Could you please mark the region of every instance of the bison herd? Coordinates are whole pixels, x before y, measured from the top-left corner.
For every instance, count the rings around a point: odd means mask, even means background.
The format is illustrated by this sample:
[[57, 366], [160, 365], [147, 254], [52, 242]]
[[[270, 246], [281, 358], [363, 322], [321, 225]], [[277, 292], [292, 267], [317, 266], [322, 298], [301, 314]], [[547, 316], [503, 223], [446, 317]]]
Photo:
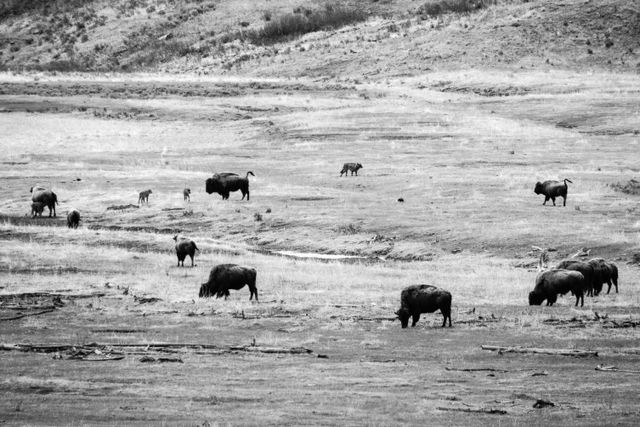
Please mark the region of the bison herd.
[[[555, 268], [540, 272], [536, 277], [534, 289], [529, 293], [529, 305], [540, 305], [546, 300], [548, 306], [553, 305], [557, 300], [558, 295], [573, 294], [576, 299], [575, 306], [584, 305], [584, 296], [598, 296], [603, 289], [604, 284], [608, 284], [607, 295], [613, 286], [618, 294], [618, 270], [616, 265], [601, 258], [596, 258], [586, 261], [571, 259], [562, 261]], [[400, 307], [395, 313], [403, 328], [407, 328], [410, 317], [414, 328], [422, 313], [433, 313], [439, 309], [443, 316], [442, 327], [452, 326], [451, 315], [452, 296], [450, 292], [431, 285], [422, 284], [405, 287], [400, 293]], [[257, 270], [233, 264], [219, 264], [212, 268], [207, 282], [201, 285], [199, 292], [201, 298], [215, 296], [228, 298], [230, 290], [238, 290], [247, 285], [250, 292], [250, 301], [255, 297], [258, 302], [258, 293], [256, 285]], [[224, 200], [228, 200], [230, 192], [240, 191], [243, 199], [249, 200], [249, 175], [256, 176], [249, 170], [244, 177], [231, 173], [217, 173], [204, 182], [207, 194], [218, 193]], [[31, 187], [32, 198], [31, 211], [32, 217], [41, 216], [45, 207], [49, 209], [49, 217], [56, 216], [57, 195], [50, 190], [39, 186]], [[568, 179], [562, 182], [554, 181], [537, 182], [533, 192], [546, 196], [543, 205], [551, 199], [555, 206], [555, 198], [563, 197], [563, 206], [566, 206]], [[184, 259], [189, 256], [193, 268], [195, 252], [200, 250], [193, 240], [175, 235], [173, 239], [179, 267], [184, 267]], [[80, 211], [72, 208], [67, 213], [67, 224], [69, 228], [77, 228], [80, 221]], [[339, 175], [355, 175], [363, 167], [361, 163], [345, 163]], [[152, 190], [150, 189], [139, 193], [138, 205], [147, 203]], [[190, 202], [191, 189], [185, 188], [183, 192], [184, 201]]]

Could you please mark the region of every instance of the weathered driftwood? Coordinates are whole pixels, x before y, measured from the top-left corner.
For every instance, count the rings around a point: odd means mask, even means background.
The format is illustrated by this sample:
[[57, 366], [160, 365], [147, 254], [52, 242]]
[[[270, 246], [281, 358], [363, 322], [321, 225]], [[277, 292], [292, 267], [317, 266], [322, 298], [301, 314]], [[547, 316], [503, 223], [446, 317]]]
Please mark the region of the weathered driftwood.
[[52, 312], [56, 310], [55, 306], [54, 308], [49, 309], [38, 312], [30, 313], [25, 313], [11, 317], [0, 318], [0, 321], [6, 321], [15, 320], [30, 316], [35, 316], [44, 314]]
[[87, 298], [102, 297], [106, 296], [106, 293], [100, 292], [88, 294], [64, 294], [60, 293], [38, 292], [26, 292], [28, 293], [6, 294], [0, 294], [0, 301], [5, 301], [17, 299], [22, 299], [49, 298], [82, 299]]
[[616, 372], [629, 373], [640, 374], [640, 370], [630, 370], [620, 369], [614, 366], [611, 366], [597, 365], [595, 369], [596, 371]]
[[504, 353], [528, 353], [539, 354], [558, 355], [578, 357], [598, 357], [598, 351], [569, 349], [552, 349], [538, 348], [512, 347], [508, 347], [488, 345], [483, 345], [480, 347], [484, 350], [496, 351], [501, 354]]
[[450, 371], [472, 372], [486, 371], [495, 372], [499, 372], [503, 373], [510, 372], [507, 370], [491, 368], [457, 368], [445, 367], [445, 370]]
[[472, 413], [496, 414], [500, 415], [504, 415], [508, 413], [506, 410], [491, 408], [471, 408], [449, 407], [437, 407], [438, 410], [447, 411], [454, 411]]
[[113, 348], [126, 349], [133, 353], [137, 349], [141, 349], [157, 351], [165, 351], [169, 349], [181, 348], [198, 350], [207, 349], [216, 351], [220, 353], [241, 352], [261, 353], [270, 354], [312, 354], [313, 350], [303, 347], [294, 347], [290, 348], [280, 347], [265, 347], [252, 345], [238, 346], [221, 346], [209, 344], [187, 343], [132, 343], [128, 344], [118, 343], [101, 344], [93, 343], [82, 346], [67, 344], [8, 344], [0, 343], [0, 351], [11, 351], [34, 352], [46, 353], [70, 351], [85, 351], [94, 352], [98, 349], [106, 349]]

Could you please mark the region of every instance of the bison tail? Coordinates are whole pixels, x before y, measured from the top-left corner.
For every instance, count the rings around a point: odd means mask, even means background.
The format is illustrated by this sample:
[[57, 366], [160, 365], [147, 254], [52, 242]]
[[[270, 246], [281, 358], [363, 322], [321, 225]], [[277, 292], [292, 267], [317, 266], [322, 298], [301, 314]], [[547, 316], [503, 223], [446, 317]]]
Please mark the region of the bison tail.
[[564, 179], [564, 183], [566, 187], [567, 183], [567, 182], [572, 183], [573, 183], [572, 181], [568, 179]]
[[253, 172], [252, 171], [248, 171], [246, 175], [246, 177], [247, 179], [249, 175], [254, 176], [255, 176]]
[[196, 245], [194, 241], [193, 243], [194, 249], [198, 251], [200, 251], [198, 247]]

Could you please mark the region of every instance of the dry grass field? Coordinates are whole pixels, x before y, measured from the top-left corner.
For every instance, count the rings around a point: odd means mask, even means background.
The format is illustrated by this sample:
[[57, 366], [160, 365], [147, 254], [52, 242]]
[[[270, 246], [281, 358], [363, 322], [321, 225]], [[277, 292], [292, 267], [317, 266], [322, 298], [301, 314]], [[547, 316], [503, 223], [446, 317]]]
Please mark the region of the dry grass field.
[[[617, 192], [610, 186], [639, 176], [640, 88], [637, 75], [605, 73], [455, 71], [369, 83], [335, 83], [312, 80], [153, 75], [2, 75], [0, 81], [0, 345], [0, 422], [10, 425], [212, 425], [216, 424], [425, 425], [637, 425], [638, 416], [640, 292], [638, 195]], [[552, 264], [583, 249], [616, 262], [620, 270], [620, 293], [586, 298], [584, 307], [575, 308], [569, 295], [552, 307], [528, 307], [527, 294], [533, 288], [537, 255], [532, 246], [550, 248]], [[440, 328], [441, 314], [425, 315], [416, 328], [402, 330], [394, 317], [402, 287], [419, 282], [442, 286], [453, 294], [453, 328]], [[232, 293], [228, 300], [198, 299], [198, 290], [212, 266], [225, 261], [257, 268], [260, 303], [250, 302], [247, 288]], [[232, 192], [228, 201], [204, 192], [204, 180], [216, 172], [250, 172], [251, 200]], [[59, 197], [58, 217], [30, 219], [30, 188], [37, 183], [53, 188]], [[532, 189], [537, 180], [571, 178], [567, 206], [545, 206]], [[481, 350], [481, 344], [598, 351], [598, 357], [497, 353]], [[192, 237], [200, 248], [195, 267], [177, 268], [172, 238], [176, 233]], [[73, 206], [83, 214], [79, 230], [66, 229], [65, 212]], [[343, 162], [363, 163], [359, 176], [339, 177]], [[152, 188], [149, 204], [137, 207], [138, 192]], [[39, 351], [12, 351], [11, 343], [39, 345]], [[553, 402], [555, 406], [533, 408], [537, 398]], [[192, 188], [191, 202], [182, 201], [184, 187]], [[596, 365], [616, 366], [620, 371], [596, 371]]]

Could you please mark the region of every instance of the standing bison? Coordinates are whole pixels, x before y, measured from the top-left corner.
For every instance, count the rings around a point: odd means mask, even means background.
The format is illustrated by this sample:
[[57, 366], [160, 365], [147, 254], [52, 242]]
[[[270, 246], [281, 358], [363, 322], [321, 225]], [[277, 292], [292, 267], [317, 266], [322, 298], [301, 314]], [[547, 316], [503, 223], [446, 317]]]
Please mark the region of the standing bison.
[[423, 284], [424, 285], [412, 285], [402, 290], [401, 295], [401, 306], [399, 310], [395, 312], [401, 323], [402, 328], [407, 328], [409, 317], [412, 317], [412, 327], [415, 327], [420, 318], [420, 313], [433, 313], [439, 309], [444, 317], [442, 327], [446, 326], [447, 319], [449, 319], [449, 327], [451, 327], [451, 304], [452, 298], [451, 294], [447, 291], [437, 287]]
[[541, 305], [544, 300], [547, 299], [547, 306], [552, 306], [557, 300], [557, 294], [563, 295], [569, 292], [573, 293], [576, 297], [576, 301], [575, 306], [577, 306], [579, 301], [582, 300], [582, 307], [584, 303], [584, 297], [583, 290], [585, 287], [585, 278], [581, 272], [563, 269], [554, 269], [541, 272], [536, 278], [536, 284], [533, 291], [529, 293], [529, 305]]
[[568, 259], [560, 262], [555, 268], [558, 269], [563, 269], [577, 271], [583, 274], [585, 280], [584, 283], [584, 287], [583, 292], [588, 296], [593, 296], [594, 289], [596, 286], [596, 273], [592, 265], [586, 262], [574, 259]]
[[250, 300], [252, 300], [254, 295], [258, 302], [258, 294], [256, 286], [256, 269], [244, 267], [233, 264], [219, 264], [212, 269], [209, 276], [208, 282], [201, 285], [199, 293], [199, 297], [209, 297], [214, 295], [218, 298], [223, 297], [228, 298], [230, 289], [238, 290], [247, 285], [250, 291]]
[[73, 208], [68, 211], [67, 216], [67, 224], [68, 228], [73, 228], [77, 229], [80, 221], [80, 214], [78, 210], [74, 208]]
[[180, 237], [176, 235], [173, 239], [176, 242], [175, 247], [178, 260], [178, 268], [182, 262], [184, 268], [184, 261], [187, 255], [189, 255], [191, 259], [193, 268], [194, 264], [194, 259], [195, 251], [198, 250], [199, 251], [194, 241], [184, 237]]
[[608, 288], [607, 295], [610, 291], [613, 284], [618, 294], [618, 268], [614, 263], [605, 261], [603, 258], [595, 258], [588, 261], [588, 264], [592, 266], [595, 272], [594, 287], [594, 294], [598, 295], [602, 290], [604, 282], [608, 284]]
[[234, 192], [240, 190], [242, 193], [242, 201], [246, 196], [248, 201], [250, 197], [249, 188], [249, 184], [248, 175], [255, 176], [252, 171], [248, 171], [245, 177], [241, 177], [234, 173], [217, 173], [213, 175], [213, 177], [206, 180], [206, 191], [208, 194], [217, 193], [221, 195], [223, 200], [228, 200], [230, 192]]
[[567, 191], [568, 189], [567, 182], [572, 183], [569, 179], [564, 179], [564, 184], [554, 180], [550, 180], [542, 182], [537, 182], [534, 190], [535, 194], [542, 194], [546, 197], [542, 205], [546, 205], [546, 202], [550, 199], [552, 200], [554, 207], [556, 197], [563, 197], [563, 206], [566, 206]]
[[49, 209], [49, 217], [54, 216], [55, 218], [56, 214], [55, 205], [58, 204], [57, 195], [50, 190], [43, 187], [31, 187], [30, 191], [32, 194], [32, 202], [37, 203], [41, 203]]

